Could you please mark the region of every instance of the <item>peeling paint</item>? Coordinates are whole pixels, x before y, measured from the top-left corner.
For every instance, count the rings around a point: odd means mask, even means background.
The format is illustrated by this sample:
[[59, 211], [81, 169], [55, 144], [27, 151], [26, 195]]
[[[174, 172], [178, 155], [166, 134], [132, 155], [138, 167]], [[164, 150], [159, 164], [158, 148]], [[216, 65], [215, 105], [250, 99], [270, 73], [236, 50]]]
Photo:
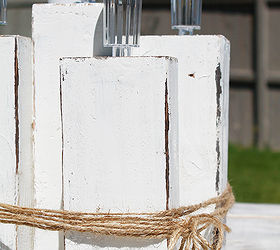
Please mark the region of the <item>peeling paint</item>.
[[[62, 170], [61, 169], [62, 175], [62, 183], [64, 183], [64, 173], [63, 169], [64, 149], [64, 141], [63, 124], [63, 115], [62, 92], [62, 85], [64, 81], [65, 80], [63, 71], [61, 65], [60, 67], [60, 91], [60, 105], [61, 123], [61, 139], [62, 143], [61, 156], [62, 166], [61, 164]], [[64, 210], [64, 185], [62, 185], [62, 207]], [[67, 74], [67, 70], [66, 69], [65, 74]], [[64, 243], [65, 245], [65, 241], [64, 239]]]
[[220, 156], [221, 158], [220, 146], [220, 142], [219, 138], [217, 138], [216, 145], [217, 161], [217, 165], [216, 180], [216, 191], [219, 192], [219, 188], [220, 176], [220, 167], [221, 161]]
[[[19, 192], [18, 179], [17, 177], [19, 169], [19, 109], [19, 105], [18, 101], [19, 89], [18, 90], [19, 84], [19, 80], [18, 61], [18, 48], [17, 37], [15, 37], [15, 44], [14, 55], [15, 53], [14, 62], [14, 96], [15, 105], [14, 103], [15, 115], [15, 141], [16, 161], [16, 186], [15, 195], [16, 199], [15, 201], [17, 205], [19, 205], [18, 203], [20, 198], [19, 197]], [[15, 240], [16, 246], [16, 250], [18, 250], [18, 226], [16, 226], [16, 242]]]
[[166, 77], [165, 88], [165, 146], [166, 164], [166, 208], [168, 211], [169, 207], [169, 198], [170, 194], [169, 187], [169, 174], [170, 176], [169, 161], [170, 158], [169, 153], [169, 113], [168, 94], [168, 81]]
[[[61, 161], [62, 165], [61, 164], [62, 169], [61, 171], [62, 173], [61, 179], [62, 177], [62, 183], [64, 183], [64, 140], [63, 125], [63, 121], [62, 96], [62, 85], [64, 81], [65, 80], [64, 75], [62, 68], [62, 66], [60, 66], [60, 103], [61, 121], [61, 134], [62, 146], [61, 153], [62, 157]], [[59, 245], [60, 247], [58, 248], [66, 249], [66, 245], [65, 234], [61, 235], [63, 236], [60, 235], [60, 241], [62, 241]], [[64, 209], [64, 185], [62, 185], [62, 194], [61, 205], [61, 209]], [[65, 74], [67, 74], [67, 70], [65, 70]], [[61, 238], [62, 236], [62, 240]]]
[[19, 162], [19, 119], [18, 100], [18, 92], [19, 80], [18, 61], [18, 49], [17, 38], [15, 38], [15, 49], [14, 54], [15, 52], [14, 65], [14, 86], [15, 104], [15, 131], [16, 129], [15, 136], [15, 142], [16, 160], [16, 174], [18, 174]]
[[64, 73], [61, 73], [61, 80], [64, 81], [65, 79]]
[[[219, 125], [221, 121], [221, 96], [222, 92], [221, 81], [222, 76], [221, 73], [221, 68], [219, 63], [218, 65], [215, 72], [216, 88], [216, 100], [217, 104], [216, 119], [216, 127], [218, 128]], [[217, 159], [217, 163], [216, 182], [216, 191], [219, 192], [220, 173], [221, 156], [220, 147], [220, 140], [218, 134], [217, 136], [216, 147]]]

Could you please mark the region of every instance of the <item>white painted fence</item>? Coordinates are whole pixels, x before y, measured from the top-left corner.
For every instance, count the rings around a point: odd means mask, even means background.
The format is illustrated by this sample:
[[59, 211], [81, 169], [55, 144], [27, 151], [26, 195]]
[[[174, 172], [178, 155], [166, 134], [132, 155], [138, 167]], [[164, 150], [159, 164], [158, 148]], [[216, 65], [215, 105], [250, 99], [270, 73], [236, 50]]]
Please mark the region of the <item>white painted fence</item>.
[[[33, 169], [32, 134], [32, 72], [32, 44], [31, 39], [17, 36], [0, 36], [0, 74], [1, 78], [0, 83], [0, 162], [1, 169], [0, 180], [0, 201], [6, 203], [24, 206], [33, 206]], [[32, 241], [32, 229], [23, 227], [18, 227], [11, 225], [6, 225], [0, 224], [0, 249], [16, 249], [18, 245], [22, 245], [22, 249], [31, 249]]]

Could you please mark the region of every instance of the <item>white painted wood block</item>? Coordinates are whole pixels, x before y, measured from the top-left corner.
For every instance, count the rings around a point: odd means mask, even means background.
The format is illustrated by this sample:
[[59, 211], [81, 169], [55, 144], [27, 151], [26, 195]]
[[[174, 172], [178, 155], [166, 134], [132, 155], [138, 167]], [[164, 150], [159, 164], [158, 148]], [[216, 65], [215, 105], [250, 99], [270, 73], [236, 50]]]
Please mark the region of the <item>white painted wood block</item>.
[[[33, 167], [32, 134], [32, 110], [33, 108], [32, 101], [32, 44], [31, 39], [17, 36], [0, 36], [0, 74], [1, 78], [0, 83], [0, 161], [1, 170], [0, 179], [0, 202], [16, 205], [27, 206], [33, 207]], [[32, 229], [24, 227], [17, 227], [13, 225], [8, 225], [0, 224], [0, 249], [32, 249]]]
[[161, 55], [178, 57], [178, 88], [179, 102], [178, 106], [179, 114], [179, 146], [180, 206], [195, 204], [213, 197], [220, 193], [226, 187], [227, 179], [228, 129], [229, 79], [229, 69], [230, 47], [229, 42], [222, 36], [145, 36], [141, 38], [141, 47], [132, 50], [133, 55], [156, 56]]
[[[35, 102], [35, 130], [34, 134], [35, 146], [35, 207], [42, 208], [60, 209], [62, 202], [62, 186], [61, 149], [62, 145], [61, 138], [61, 123], [59, 95], [59, 58], [67, 56], [82, 56], [89, 57], [95, 55], [102, 55], [107, 53], [103, 50], [102, 19], [102, 14], [103, 4], [37, 4], [33, 5], [33, 30], [34, 52]], [[58, 249], [59, 245], [59, 240], [58, 233], [36, 230], [35, 235], [35, 249]]]
[[63, 4], [76, 3], [80, 1], [77, 0], [48, 0], [48, 3], [54, 3]]
[[[133, 57], [129, 58], [84, 58], [63, 59], [61, 69], [61, 85], [63, 136], [64, 209], [68, 210], [90, 212], [152, 212], [165, 210], [166, 206], [173, 208], [178, 206], [178, 192], [177, 115], [177, 60], [169, 57]], [[67, 250], [90, 249], [139, 249], [167, 249], [167, 241], [140, 241], [133, 239], [129, 240], [79, 234], [75, 232], [66, 234], [65, 245]], [[165, 115], [168, 108], [169, 115]]]
[[227, 240], [225, 249], [228, 250], [278, 250], [280, 245], [280, 205], [260, 204], [255, 204], [237, 203], [229, 213], [227, 218], [227, 222], [232, 231], [227, 237]]
[[95, 2], [92, 0], [93, 1], [85, 0], [48, 0], [48, 3], [64, 4], [78, 3], [91, 2]]

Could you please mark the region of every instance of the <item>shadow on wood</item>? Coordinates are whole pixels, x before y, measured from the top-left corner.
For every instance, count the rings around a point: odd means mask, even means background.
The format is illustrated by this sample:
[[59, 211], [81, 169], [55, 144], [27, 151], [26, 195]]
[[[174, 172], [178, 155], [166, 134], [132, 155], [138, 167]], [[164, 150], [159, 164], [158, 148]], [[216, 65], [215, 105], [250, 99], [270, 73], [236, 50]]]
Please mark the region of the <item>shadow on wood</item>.
[[104, 248], [107, 247], [121, 248], [125, 247], [132, 248], [139, 248], [152, 246], [155, 247], [155, 245], [159, 244], [163, 241], [161, 240], [156, 240], [140, 239], [130, 238], [128, 239], [119, 237], [109, 236], [103, 236], [95, 235], [88, 233], [72, 232], [68, 232], [65, 237], [75, 243], [79, 245], [89, 245], [89, 247], [96, 247], [96, 246]]

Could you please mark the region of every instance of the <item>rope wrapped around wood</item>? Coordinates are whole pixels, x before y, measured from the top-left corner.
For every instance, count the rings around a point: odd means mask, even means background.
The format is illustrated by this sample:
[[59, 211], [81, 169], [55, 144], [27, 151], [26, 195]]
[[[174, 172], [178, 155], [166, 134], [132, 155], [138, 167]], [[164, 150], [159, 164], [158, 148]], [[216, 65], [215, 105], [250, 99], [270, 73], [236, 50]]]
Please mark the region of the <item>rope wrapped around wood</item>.
[[[226, 190], [219, 196], [199, 204], [155, 213], [86, 213], [28, 208], [9, 205], [0, 203], [0, 223], [12, 224], [29, 226], [52, 231], [73, 231], [84, 232], [102, 235], [107, 235], [119, 237], [133, 237], [145, 239], [168, 239], [168, 249], [173, 250], [180, 241], [180, 250], [199, 249], [221, 249], [225, 231], [230, 232], [230, 229], [222, 222], [227, 213], [234, 203], [234, 197], [231, 186], [228, 184]], [[215, 233], [212, 240], [208, 240], [203, 236], [203, 232], [210, 227]], [[211, 207], [215, 208], [214, 212], [210, 213], [199, 213], [200, 209]]]

